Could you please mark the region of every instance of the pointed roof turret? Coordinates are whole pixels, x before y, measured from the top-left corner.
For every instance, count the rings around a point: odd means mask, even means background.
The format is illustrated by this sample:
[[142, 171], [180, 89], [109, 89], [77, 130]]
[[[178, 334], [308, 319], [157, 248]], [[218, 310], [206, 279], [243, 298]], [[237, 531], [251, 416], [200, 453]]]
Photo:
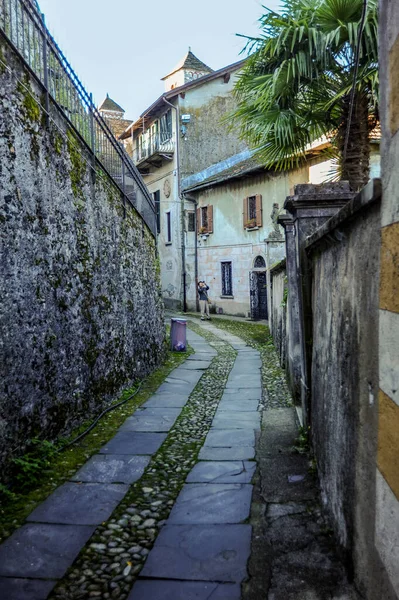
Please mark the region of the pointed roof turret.
[[109, 97], [108, 92], [107, 95], [103, 102], [101, 104], [98, 109], [100, 111], [110, 111], [122, 113], [124, 114], [124, 109], [113, 100]]
[[174, 69], [161, 79], [162, 80], [166, 79], [175, 73], [180, 70], [190, 70], [199, 72], [204, 73], [212, 73], [214, 69], [212, 69], [196, 57], [192, 52], [190, 46], [187, 53], [182, 59], [181, 59]]

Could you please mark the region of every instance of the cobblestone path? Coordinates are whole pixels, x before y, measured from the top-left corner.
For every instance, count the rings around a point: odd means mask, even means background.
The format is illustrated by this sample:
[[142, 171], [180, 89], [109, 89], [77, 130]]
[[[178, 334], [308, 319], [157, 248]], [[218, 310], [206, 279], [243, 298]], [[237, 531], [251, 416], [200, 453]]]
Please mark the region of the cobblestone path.
[[[252, 488], [250, 483], [255, 467], [254, 459], [255, 429], [259, 428], [260, 419], [257, 408], [261, 395], [259, 354], [234, 336], [205, 333], [207, 340], [190, 330], [187, 337], [195, 352], [185, 363], [173, 371], [152, 397], [125, 422], [114, 437], [73, 476], [30, 514], [25, 524], [0, 546], [0, 598], [10, 600], [32, 600], [86, 598], [185, 598], [208, 598], [211, 593], [217, 598], [240, 599], [240, 583], [247, 576], [246, 566], [250, 552], [251, 526], [242, 522], [249, 517]], [[251, 385], [245, 381], [246, 373], [251, 373]], [[176, 591], [176, 579], [182, 579]]]
[[132, 600], [355, 600], [357, 596], [348, 583], [318, 506], [319, 497], [315, 479], [308, 475], [307, 457], [292, 454], [292, 444], [297, 432], [295, 415], [284, 380], [277, 372], [277, 359], [270, 345], [252, 347], [231, 333], [207, 322], [189, 325], [188, 340], [195, 352], [168, 376], [152, 397], [126, 420], [114, 437], [75, 474], [31, 513], [25, 524], [0, 546], [0, 600], [74, 600], [90, 598]]

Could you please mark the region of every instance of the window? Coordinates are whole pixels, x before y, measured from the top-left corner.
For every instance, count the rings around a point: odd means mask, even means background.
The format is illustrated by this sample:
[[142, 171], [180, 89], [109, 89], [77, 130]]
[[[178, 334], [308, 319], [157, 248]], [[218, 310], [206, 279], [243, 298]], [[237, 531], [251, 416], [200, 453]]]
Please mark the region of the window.
[[160, 143], [166, 142], [172, 138], [172, 114], [170, 109], [160, 118]]
[[187, 228], [188, 232], [194, 232], [195, 230], [195, 213], [192, 211], [191, 211], [187, 213]]
[[232, 281], [232, 262], [221, 262], [222, 288], [222, 296], [233, 296]]
[[166, 243], [170, 243], [172, 242], [171, 229], [171, 214], [170, 212], [166, 212], [166, 232], [167, 234]]
[[254, 268], [266, 268], [266, 264], [264, 258], [261, 256], [257, 256], [255, 259], [254, 264]]
[[249, 197], [248, 198], [248, 216], [249, 220], [256, 220], [256, 198], [255, 196], [251, 196]]
[[201, 227], [208, 231], [208, 207], [202, 207], [201, 210]]
[[213, 233], [213, 205], [207, 205], [197, 209], [197, 229], [198, 233], [202, 234], [206, 234]]
[[160, 190], [158, 190], [153, 193], [153, 195], [155, 206], [156, 215], [157, 233], [160, 233], [161, 229], [160, 212]]
[[250, 229], [262, 226], [262, 196], [259, 194], [251, 196], [244, 198], [243, 215], [243, 225], [245, 229]]

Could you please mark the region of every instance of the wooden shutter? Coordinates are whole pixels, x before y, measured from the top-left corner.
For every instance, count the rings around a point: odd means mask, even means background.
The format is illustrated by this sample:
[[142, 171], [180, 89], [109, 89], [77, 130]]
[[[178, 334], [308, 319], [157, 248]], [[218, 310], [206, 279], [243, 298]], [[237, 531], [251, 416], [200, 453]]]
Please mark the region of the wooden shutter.
[[201, 226], [201, 209], [199, 208], [197, 208], [196, 213], [196, 226], [197, 234], [199, 234]]
[[256, 195], [256, 226], [261, 227], [262, 225], [262, 197], [260, 194]]
[[208, 205], [207, 209], [208, 227], [207, 232], [209, 233], [213, 233], [213, 205]]
[[243, 201], [243, 227], [245, 228], [247, 224], [248, 220], [248, 197], [245, 197]]

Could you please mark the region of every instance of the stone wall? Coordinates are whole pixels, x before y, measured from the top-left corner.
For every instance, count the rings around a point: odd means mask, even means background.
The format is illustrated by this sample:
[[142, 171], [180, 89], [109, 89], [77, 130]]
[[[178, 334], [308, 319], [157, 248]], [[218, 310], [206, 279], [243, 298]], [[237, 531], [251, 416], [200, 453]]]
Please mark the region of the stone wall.
[[311, 415], [312, 440], [318, 468], [324, 506], [329, 515], [339, 542], [347, 557], [349, 568], [360, 552], [363, 560], [370, 547], [372, 537], [369, 525], [375, 515], [375, 471], [377, 420], [378, 372], [378, 304], [380, 237], [379, 221], [380, 215], [380, 189], [378, 180], [371, 183], [310, 238], [307, 249], [312, 272], [312, 304]]
[[[397, 600], [395, 585], [397, 579], [395, 506], [376, 462], [382, 463], [382, 448], [390, 448], [383, 458], [395, 477], [393, 453], [395, 417], [391, 411], [391, 422], [385, 417], [386, 400], [379, 391], [381, 369], [386, 370], [386, 361], [381, 365], [381, 346], [386, 346], [386, 340], [381, 338], [381, 320], [378, 309], [380, 289], [380, 251], [386, 252], [381, 240], [380, 220], [381, 188], [380, 180], [373, 180], [359, 194], [342, 205], [343, 190], [315, 186], [313, 196], [305, 186], [297, 186], [296, 194], [284, 204], [290, 213], [279, 219], [286, 230], [288, 291], [287, 328], [286, 344], [281, 344], [279, 328], [281, 292], [274, 294], [280, 271], [270, 273], [273, 283], [272, 314], [279, 317], [272, 319], [273, 336], [280, 355], [287, 349], [286, 366], [289, 382], [294, 390], [298, 380], [307, 397], [305, 416], [309, 425], [321, 485], [323, 504], [357, 587], [366, 600]], [[330, 194], [329, 209], [336, 212], [321, 224], [321, 208], [327, 209], [326, 191]]]
[[1, 247], [0, 320], [2, 347], [0, 395], [0, 463], [12, 452], [20, 451], [29, 437], [54, 438], [95, 413], [124, 387], [147, 374], [161, 362], [164, 345], [163, 307], [160, 295], [155, 240], [138, 214], [129, 207], [124, 210], [119, 191], [93, 161], [90, 153], [54, 107], [50, 106], [50, 120], [47, 125], [42, 109], [43, 89], [0, 37], [0, 57], [10, 68], [0, 65], [0, 198]]

